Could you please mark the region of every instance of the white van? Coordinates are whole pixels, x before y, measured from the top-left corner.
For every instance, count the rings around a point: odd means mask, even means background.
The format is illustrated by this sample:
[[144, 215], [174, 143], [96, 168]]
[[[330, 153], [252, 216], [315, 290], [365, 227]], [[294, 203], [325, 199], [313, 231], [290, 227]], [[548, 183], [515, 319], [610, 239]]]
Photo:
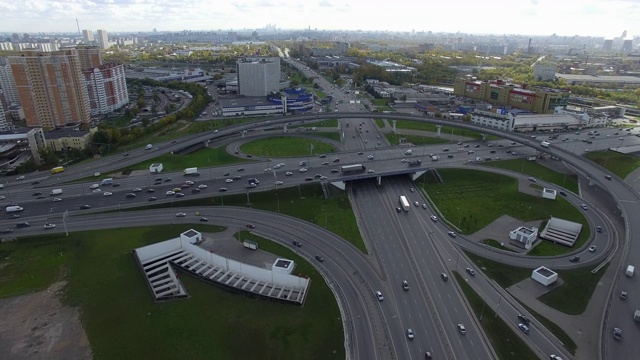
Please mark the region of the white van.
[[145, 146], [145, 150], [148, 150], [152, 148], [153, 146], [152, 144], [148, 144]]
[[5, 210], [6, 210], [7, 213], [23, 211], [24, 209], [22, 207], [18, 206], [7, 206]]
[[58, 195], [63, 193], [63, 190], [61, 189], [54, 189], [50, 192], [50, 196]]

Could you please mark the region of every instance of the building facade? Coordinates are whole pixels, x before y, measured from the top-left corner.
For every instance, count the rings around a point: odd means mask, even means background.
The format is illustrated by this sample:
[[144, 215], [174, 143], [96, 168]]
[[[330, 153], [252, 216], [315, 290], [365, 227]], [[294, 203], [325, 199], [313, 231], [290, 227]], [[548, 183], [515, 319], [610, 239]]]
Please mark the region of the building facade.
[[0, 102], [0, 132], [5, 132], [11, 130], [11, 127], [6, 117], [4, 108], [1, 101]]
[[77, 51], [80, 63], [81, 70], [93, 68], [100, 67], [103, 63], [102, 55], [100, 47], [96, 46], [83, 45], [79, 45], [75, 47]]
[[92, 135], [97, 131], [96, 127], [87, 130], [80, 130], [76, 128], [66, 128], [44, 133], [44, 139], [48, 148], [55, 152], [65, 151], [75, 149], [83, 150], [90, 144]]
[[95, 39], [94, 40], [94, 35], [92, 31], [90, 30], [82, 30], [83, 38], [85, 43], [88, 44], [92, 43]]
[[533, 67], [533, 74], [535, 79], [539, 81], [551, 81], [555, 79], [556, 69], [557, 68], [555, 64], [544, 64], [536, 63]]
[[109, 46], [107, 31], [101, 29], [96, 31], [96, 39], [98, 43], [102, 49], [107, 49]]
[[10, 105], [13, 104], [19, 105], [20, 103], [19, 97], [17, 89], [13, 75], [11, 70], [11, 66], [7, 64], [8, 65], [0, 65], [0, 88], [2, 90], [6, 103]]
[[500, 80], [490, 82], [476, 81], [469, 81], [459, 77], [454, 84], [454, 94], [460, 96], [482, 101], [501, 106], [508, 106], [537, 113], [548, 114], [554, 113], [557, 107], [566, 107], [569, 99], [570, 92], [566, 91], [547, 88], [541, 88], [537, 87], [529, 89], [528, 86], [517, 87], [513, 85], [507, 84]]
[[25, 51], [16, 56], [10, 56], [9, 61], [15, 81], [20, 100], [28, 127], [42, 127], [46, 129], [51, 129], [71, 123], [89, 123], [89, 105], [88, 96], [80, 68], [79, 58], [75, 49], [66, 49], [54, 52]]
[[89, 101], [90, 115], [106, 114], [118, 109], [125, 105], [129, 102], [128, 92], [125, 77], [124, 65], [118, 64], [106, 64], [99, 67], [83, 70], [84, 80], [86, 84]]
[[274, 92], [280, 91], [280, 79], [281, 75], [280, 64], [280, 59], [277, 57], [262, 57], [260, 58], [246, 58], [242, 59], [237, 62], [238, 85], [238, 93], [243, 96], [266, 96]]

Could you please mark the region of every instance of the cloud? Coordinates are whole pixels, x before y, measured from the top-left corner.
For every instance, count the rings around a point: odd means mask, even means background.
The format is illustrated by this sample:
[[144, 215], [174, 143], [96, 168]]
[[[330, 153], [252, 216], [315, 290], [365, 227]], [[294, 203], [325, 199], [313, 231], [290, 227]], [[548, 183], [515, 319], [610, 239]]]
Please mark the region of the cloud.
[[323, 7], [332, 7], [332, 6], [328, 0], [321, 0], [318, 4], [318, 6]]

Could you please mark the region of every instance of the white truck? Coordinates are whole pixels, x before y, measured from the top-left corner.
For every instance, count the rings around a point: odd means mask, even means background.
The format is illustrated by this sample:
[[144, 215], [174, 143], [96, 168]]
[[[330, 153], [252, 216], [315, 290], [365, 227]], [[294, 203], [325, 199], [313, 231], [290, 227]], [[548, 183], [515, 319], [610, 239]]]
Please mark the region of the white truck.
[[634, 273], [635, 267], [631, 265], [628, 265], [626, 271], [625, 270], [625, 275], [628, 277], [633, 277]]
[[197, 167], [193, 167], [191, 168], [187, 168], [183, 171], [183, 175], [188, 176], [195, 176], [199, 175]]
[[63, 193], [63, 190], [61, 189], [54, 189], [50, 192], [50, 196], [59, 195]]
[[110, 185], [114, 184], [113, 183], [113, 178], [106, 178], [101, 181], [101, 186]]
[[550, 142], [544, 141], [542, 141], [540, 145], [543, 147], [548, 148], [549, 148], [550, 144]]
[[6, 210], [7, 213], [15, 212], [19, 212], [25, 210], [22, 207], [13, 205], [15, 206], [7, 206], [5, 210]]

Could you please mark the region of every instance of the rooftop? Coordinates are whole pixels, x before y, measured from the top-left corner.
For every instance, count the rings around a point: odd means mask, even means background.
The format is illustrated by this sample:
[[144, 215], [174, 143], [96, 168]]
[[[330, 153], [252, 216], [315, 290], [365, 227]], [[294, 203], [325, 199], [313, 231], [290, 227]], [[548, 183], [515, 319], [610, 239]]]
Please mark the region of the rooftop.
[[65, 137], [79, 137], [84, 136], [90, 132], [86, 130], [81, 130], [77, 128], [61, 128], [59, 129], [53, 130], [45, 133], [45, 138], [50, 139], [57, 139]]

